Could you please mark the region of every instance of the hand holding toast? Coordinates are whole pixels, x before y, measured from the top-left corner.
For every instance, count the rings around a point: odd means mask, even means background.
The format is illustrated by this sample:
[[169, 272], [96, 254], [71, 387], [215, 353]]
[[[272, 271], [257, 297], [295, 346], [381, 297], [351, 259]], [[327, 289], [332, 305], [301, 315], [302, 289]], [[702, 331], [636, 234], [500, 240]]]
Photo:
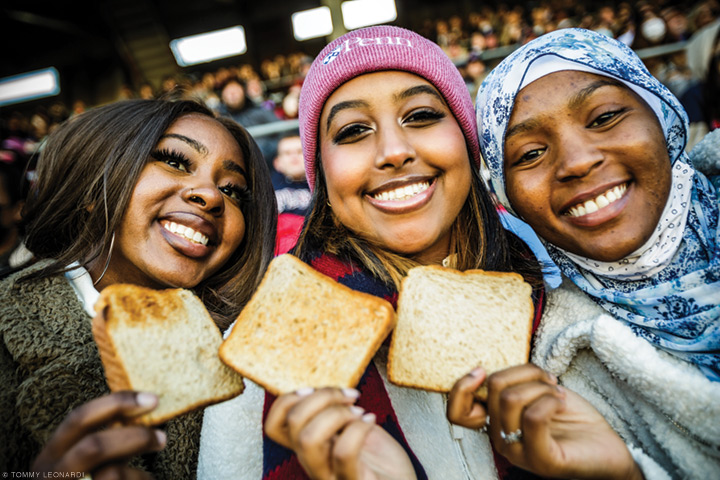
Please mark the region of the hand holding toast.
[[643, 479], [642, 475], [625, 444], [597, 410], [579, 395], [558, 385], [554, 376], [531, 364], [527, 364], [496, 372], [487, 379], [488, 397], [485, 407], [473, 400], [474, 393], [485, 380], [484, 372], [477, 369], [457, 382], [450, 394], [448, 405], [448, 417], [451, 422], [471, 428], [482, 428], [489, 418], [488, 432], [494, 447], [513, 464], [540, 475], [558, 478], [617, 479]]
[[138, 479], [151, 478], [147, 473], [132, 469], [126, 464], [128, 459], [138, 455], [163, 449], [166, 441], [164, 432], [144, 426], [124, 424], [130, 419], [154, 409], [157, 405], [157, 398], [151, 394], [126, 391], [111, 394], [95, 399], [73, 410], [63, 421], [39, 454], [32, 466], [33, 472], [79, 472], [92, 473], [93, 480], [101, 480], [105, 478], [121, 478]]
[[303, 390], [278, 397], [269, 411], [265, 426], [266, 434], [276, 442], [295, 451], [300, 463], [311, 478], [319, 480], [353, 480], [410, 479], [415, 478], [414, 469], [405, 451], [390, 435], [377, 425], [373, 414], [365, 414], [361, 408], [353, 405], [357, 397], [357, 392], [351, 389], [326, 388], [317, 391]]

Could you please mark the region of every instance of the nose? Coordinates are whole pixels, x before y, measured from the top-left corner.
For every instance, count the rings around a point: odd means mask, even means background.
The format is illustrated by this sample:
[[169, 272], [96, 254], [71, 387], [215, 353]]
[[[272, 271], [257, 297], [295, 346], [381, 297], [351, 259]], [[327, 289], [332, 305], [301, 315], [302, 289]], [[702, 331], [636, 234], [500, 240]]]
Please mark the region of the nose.
[[189, 203], [215, 216], [219, 216], [223, 214], [225, 205], [223, 195], [215, 185], [204, 185], [200, 186], [189, 187], [184, 190], [182, 194], [184, 200]]
[[379, 141], [376, 162], [376, 166], [381, 169], [387, 167], [396, 168], [400, 168], [406, 163], [410, 162], [416, 158], [416, 153], [406, 132], [399, 126], [386, 127], [379, 131]]
[[603, 151], [590, 140], [582, 136], [569, 134], [563, 139], [562, 144], [558, 146], [558, 166], [555, 172], [559, 181], [566, 181], [587, 176], [603, 162], [605, 158]]

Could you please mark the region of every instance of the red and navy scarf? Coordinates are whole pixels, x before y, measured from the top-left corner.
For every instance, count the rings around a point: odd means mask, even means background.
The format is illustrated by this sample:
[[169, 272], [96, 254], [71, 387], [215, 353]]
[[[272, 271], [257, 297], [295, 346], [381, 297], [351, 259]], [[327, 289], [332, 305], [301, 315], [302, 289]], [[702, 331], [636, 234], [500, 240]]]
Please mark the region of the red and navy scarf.
[[[370, 362], [357, 387], [360, 393], [357, 405], [376, 415], [378, 424], [397, 440], [406, 451], [414, 466], [418, 480], [424, 480], [428, 478], [422, 466], [409, 446], [401, 429], [382, 379], [373, 362]], [[327, 254], [316, 254], [308, 262], [312, 267], [336, 281], [354, 290], [374, 295], [387, 300], [396, 308], [398, 294], [394, 287], [380, 281], [356, 265], [344, 262], [334, 256]], [[308, 478], [293, 451], [274, 442], [263, 433], [263, 480], [303, 480]], [[510, 465], [502, 456], [495, 454], [496, 466], [501, 479], [530, 478], [527, 473]], [[271, 394], [266, 393], [263, 416], [263, 425], [269, 409], [275, 399]], [[541, 308], [536, 308], [536, 313], [533, 331], [539, 322]], [[536, 299], [536, 305], [542, 304], [542, 289]]]

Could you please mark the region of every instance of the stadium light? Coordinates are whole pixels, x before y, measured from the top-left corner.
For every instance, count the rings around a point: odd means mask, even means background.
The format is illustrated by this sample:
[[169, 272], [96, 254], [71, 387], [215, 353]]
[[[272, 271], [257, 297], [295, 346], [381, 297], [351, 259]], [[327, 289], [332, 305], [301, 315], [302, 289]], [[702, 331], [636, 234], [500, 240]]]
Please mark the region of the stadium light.
[[349, 30], [393, 21], [398, 17], [394, 0], [350, 0], [342, 3], [341, 8], [344, 26]]
[[170, 47], [178, 65], [187, 66], [208, 62], [219, 59], [242, 54], [248, 50], [243, 26], [234, 26], [229, 28], [214, 31], [175, 39], [170, 42]]
[[0, 79], [0, 106], [13, 104], [40, 98], [56, 95], [60, 92], [59, 77], [57, 70], [52, 67], [44, 69], [30, 72]]
[[293, 13], [291, 17], [292, 21], [294, 37], [300, 41], [330, 35], [333, 31], [333, 27], [330, 9], [326, 6], [320, 7]]

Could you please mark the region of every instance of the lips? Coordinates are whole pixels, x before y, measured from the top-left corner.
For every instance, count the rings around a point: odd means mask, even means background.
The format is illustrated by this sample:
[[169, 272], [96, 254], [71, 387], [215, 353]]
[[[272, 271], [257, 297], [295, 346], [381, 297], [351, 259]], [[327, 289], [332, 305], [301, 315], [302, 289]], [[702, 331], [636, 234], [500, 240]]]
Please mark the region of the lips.
[[172, 212], [165, 215], [159, 220], [160, 227], [160, 232], [173, 249], [188, 257], [195, 258], [199, 258], [207, 255], [218, 242], [218, 233], [213, 223], [195, 214], [184, 212]]
[[366, 198], [370, 204], [382, 211], [393, 214], [400, 214], [409, 212], [422, 207], [431, 199], [436, 185], [436, 177], [414, 176], [402, 179], [398, 179], [388, 182], [366, 194]]
[[622, 184], [617, 185], [588, 200], [578, 203], [566, 209], [564, 215], [576, 218], [582, 217], [596, 212], [622, 199], [625, 195], [627, 191], [628, 186], [627, 182]]

